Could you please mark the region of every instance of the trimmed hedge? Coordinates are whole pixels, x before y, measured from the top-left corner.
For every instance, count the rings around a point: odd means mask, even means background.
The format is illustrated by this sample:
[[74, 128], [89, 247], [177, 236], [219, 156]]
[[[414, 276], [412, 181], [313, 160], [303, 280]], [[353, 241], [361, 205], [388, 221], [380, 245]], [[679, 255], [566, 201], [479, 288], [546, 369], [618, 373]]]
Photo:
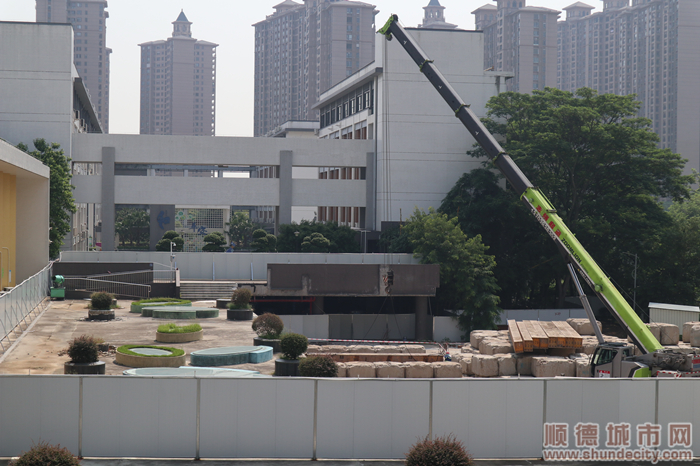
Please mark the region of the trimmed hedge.
[[[181, 349], [169, 347], [152, 345], [143, 345], [133, 344], [131, 345], [124, 345], [117, 348], [117, 352], [124, 354], [135, 356], [148, 357], [173, 357], [185, 355], [185, 351]], [[150, 348], [170, 351], [173, 354], [163, 355], [145, 355], [137, 353], [130, 350], [134, 348]]]
[[201, 325], [196, 323], [184, 326], [179, 326], [175, 323], [166, 323], [168, 324], [163, 324], [158, 327], [157, 332], [162, 333], [193, 333], [201, 331], [202, 329]]
[[288, 360], [295, 360], [305, 353], [308, 347], [308, 340], [306, 336], [294, 333], [284, 334], [280, 339], [280, 345], [283, 355], [283, 359]]
[[68, 348], [67, 353], [73, 363], [93, 363], [98, 361], [99, 354], [98, 349], [98, 341], [94, 337], [87, 335], [82, 335], [70, 341]]
[[192, 301], [175, 298], [151, 298], [145, 300], [137, 301], [132, 303], [130, 311], [132, 313], [136, 313], [140, 314], [142, 312], [142, 308], [148, 306], [148, 307], [155, 306], [171, 306], [175, 305], [182, 306], [190, 306]]
[[91, 295], [91, 303], [90, 308], [93, 310], [110, 310], [111, 308], [114, 297], [115, 296], [111, 294], [106, 292], [96, 292]]
[[311, 356], [300, 360], [298, 371], [299, 375], [303, 377], [337, 377], [338, 371], [338, 366], [337, 364], [330, 355], [319, 355], [317, 356]]

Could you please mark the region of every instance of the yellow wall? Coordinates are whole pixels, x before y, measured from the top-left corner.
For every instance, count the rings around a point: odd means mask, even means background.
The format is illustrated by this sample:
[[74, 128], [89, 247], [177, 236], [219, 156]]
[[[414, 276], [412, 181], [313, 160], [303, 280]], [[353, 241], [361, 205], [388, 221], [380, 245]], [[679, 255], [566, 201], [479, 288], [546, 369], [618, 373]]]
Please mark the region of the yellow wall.
[[[16, 282], [16, 200], [16, 176], [0, 172], [0, 268], [1, 272], [0, 281], [0, 288], [8, 286], [15, 286]], [[11, 282], [9, 271], [12, 271]]]

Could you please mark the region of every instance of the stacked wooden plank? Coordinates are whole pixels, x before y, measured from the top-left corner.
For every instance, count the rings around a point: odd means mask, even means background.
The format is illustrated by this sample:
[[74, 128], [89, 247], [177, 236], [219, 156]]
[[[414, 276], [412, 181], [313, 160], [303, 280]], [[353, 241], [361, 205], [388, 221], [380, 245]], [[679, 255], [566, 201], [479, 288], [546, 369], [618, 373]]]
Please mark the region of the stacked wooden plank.
[[509, 337], [514, 349], [515, 353], [533, 352], [535, 350], [544, 350], [558, 348], [579, 348], [583, 346], [583, 339], [567, 322], [554, 321], [550, 322], [530, 321], [525, 321], [517, 322], [514, 320], [508, 320], [508, 327]]

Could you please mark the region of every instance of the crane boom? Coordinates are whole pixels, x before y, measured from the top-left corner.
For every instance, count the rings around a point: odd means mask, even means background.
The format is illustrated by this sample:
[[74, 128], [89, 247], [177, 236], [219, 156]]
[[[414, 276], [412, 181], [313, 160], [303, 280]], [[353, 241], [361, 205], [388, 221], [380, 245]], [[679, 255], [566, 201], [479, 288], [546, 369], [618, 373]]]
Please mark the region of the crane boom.
[[395, 37], [454, 112], [457, 117], [486, 152], [493, 163], [502, 173], [528, 208], [558, 247], [568, 262], [572, 264], [624, 329], [638, 348], [645, 354], [651, 353], [663, 348], [647, 327], [564, 223], [544, 194], [532, 184], [465, 102], [461, 98], [417, 43], [410, 37], [399, 23], [397, 15], [392, 15], [383, 28], [378, 31], [390, 40]]

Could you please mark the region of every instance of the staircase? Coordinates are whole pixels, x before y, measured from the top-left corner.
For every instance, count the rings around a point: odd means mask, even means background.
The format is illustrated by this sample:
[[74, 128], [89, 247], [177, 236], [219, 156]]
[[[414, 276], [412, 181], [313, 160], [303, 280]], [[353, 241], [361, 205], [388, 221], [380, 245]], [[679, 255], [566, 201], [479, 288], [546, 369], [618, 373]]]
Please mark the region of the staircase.
[[203, 300], [230, 299], [236, 282], [230, 281], [181, 281], [180, 288], [180, 298], [194, 301]]

